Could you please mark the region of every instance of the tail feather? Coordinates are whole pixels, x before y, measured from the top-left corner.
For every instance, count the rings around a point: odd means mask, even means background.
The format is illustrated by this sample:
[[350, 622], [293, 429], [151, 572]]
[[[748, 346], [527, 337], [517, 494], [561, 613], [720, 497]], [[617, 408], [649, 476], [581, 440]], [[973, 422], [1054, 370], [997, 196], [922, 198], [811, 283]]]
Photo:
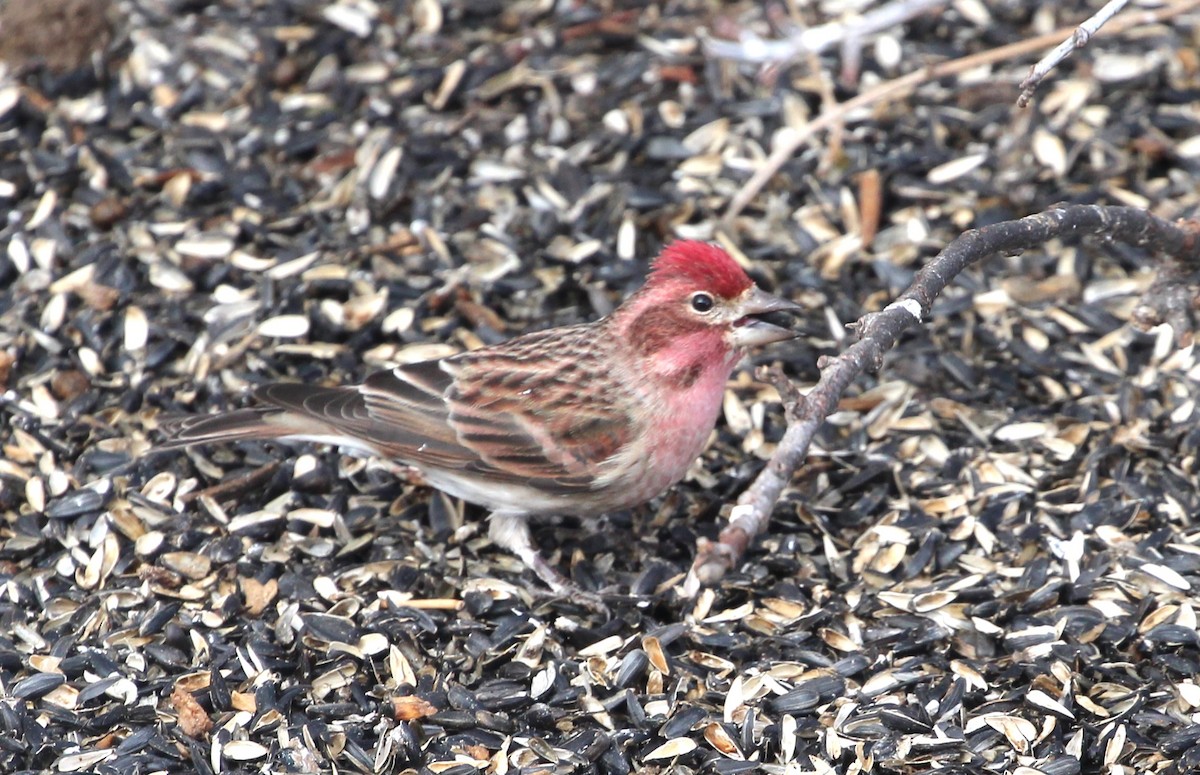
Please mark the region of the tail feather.
[[264, 407], [243, 409], [221, 414], [205, 415], [186, 415], [164, 418], [158, 426], [167, 438], [155, 446], [159, 450], [171, 450], [199, 444], [245, 440], [263, 440], [279, 438], [294, 434], [295, 430], [276, 422], [271, 422], [268, 418], [281, 415], [277, 408]]

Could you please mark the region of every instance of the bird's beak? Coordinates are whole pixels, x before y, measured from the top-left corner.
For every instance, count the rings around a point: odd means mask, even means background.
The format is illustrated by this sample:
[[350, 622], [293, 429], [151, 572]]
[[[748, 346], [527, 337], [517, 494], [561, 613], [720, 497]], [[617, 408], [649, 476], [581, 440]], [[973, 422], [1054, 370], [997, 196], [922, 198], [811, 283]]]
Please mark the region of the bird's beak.
[[740, 316], [733, 324], [732, 336], [736, 347], [748, 347], [767, 344], [796, 337], [798, 333], [791, 328], [790, 313], [801, 313], [805, 309], [798, 304], [765, 292], [755, 285], [746, 291], [739, 300], [738, 309]]

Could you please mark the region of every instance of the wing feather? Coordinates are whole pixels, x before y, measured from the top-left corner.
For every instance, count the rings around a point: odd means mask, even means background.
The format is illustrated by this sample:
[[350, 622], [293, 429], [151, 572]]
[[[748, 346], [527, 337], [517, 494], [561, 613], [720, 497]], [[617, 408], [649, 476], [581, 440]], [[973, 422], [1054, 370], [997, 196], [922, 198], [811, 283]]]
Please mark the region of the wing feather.
[[631, 412], [614, 397], [624, 394], [602, 354], [596, 352], [595, 334], [583, 326], [527, 335], [486, 351], [397, 367], [371, 375], [357, 387], [323, 387], [300, 383], [272, 383], [255, 390], [256, 397], [269, 406], [180, 422], [170, 446], [227, 438], [270, 438], [351, 439], [381, 455], [424, 468], [478, 474], [497, 482], [531, 486], [549, 493], [568, 494], [592, 490], [610, 462], [636, 434]]
[[586, 329], [566, 329], [563, 341], [514, 340], [514, 346], [498, 353], [502, 357], [471, 358], [469, 353], [456, 363], [456, 376], [447, 396], [450, 423], [462, 443], [472, 449], [489, 472], [517, 480], [536, 482], [539, 488], [567, 492], [591, 489], [607, 462], [635, 436], [631, 415], [614, 397], [623, 394], [601, 356], [588, 346]]

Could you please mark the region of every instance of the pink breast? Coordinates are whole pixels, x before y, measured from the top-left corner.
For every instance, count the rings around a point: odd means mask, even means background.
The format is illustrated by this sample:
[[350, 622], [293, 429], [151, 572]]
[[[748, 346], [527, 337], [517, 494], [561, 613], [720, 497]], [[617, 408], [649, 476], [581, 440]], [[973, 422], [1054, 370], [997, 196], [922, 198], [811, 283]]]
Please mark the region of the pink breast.
[[650, 434], [653, 441], [639, 459], [631, 462], [631, 470], [625, 482], [625, 507], [636, 505], [657, 496], [684, 477], [692, 464], [705, 448], [720, 410], [730, 368], [709, 368], [693, 385], [669, 397], [662, 409], [654, 415]]

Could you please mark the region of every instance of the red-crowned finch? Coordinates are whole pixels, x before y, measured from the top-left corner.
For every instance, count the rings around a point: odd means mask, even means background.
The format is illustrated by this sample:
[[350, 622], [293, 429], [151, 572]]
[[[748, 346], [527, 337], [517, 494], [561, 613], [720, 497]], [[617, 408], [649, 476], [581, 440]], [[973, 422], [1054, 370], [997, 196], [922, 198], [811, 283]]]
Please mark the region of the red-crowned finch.
[[703, 242], [679, 241], [662, 250], [645, 285], [608, 316], [594, 322], [529, 333], [499, 345], [374, 373], [360, 386], [333, 387], [288, 383], [267, 384], [253, 392], [262, 406], [215, 415], [193, 416], [165, 423], [168, 448], [218, 441], [272, 439], [321, 442], [344, 446], [417, 468], [434, 488], [490, 509], [490, 538], [519, 557], [555, 591], [575, 591], [533, 546], [526, 519], [540, 515], [595, 515], [644, 503], [681, 479], [703, 449], [721, 408], [725, 384], [746, 348], [791, 338], [794, 332], [770, 321], [771, 313], [800, 311], [800, 306], [760, 290], [724, 250]]

